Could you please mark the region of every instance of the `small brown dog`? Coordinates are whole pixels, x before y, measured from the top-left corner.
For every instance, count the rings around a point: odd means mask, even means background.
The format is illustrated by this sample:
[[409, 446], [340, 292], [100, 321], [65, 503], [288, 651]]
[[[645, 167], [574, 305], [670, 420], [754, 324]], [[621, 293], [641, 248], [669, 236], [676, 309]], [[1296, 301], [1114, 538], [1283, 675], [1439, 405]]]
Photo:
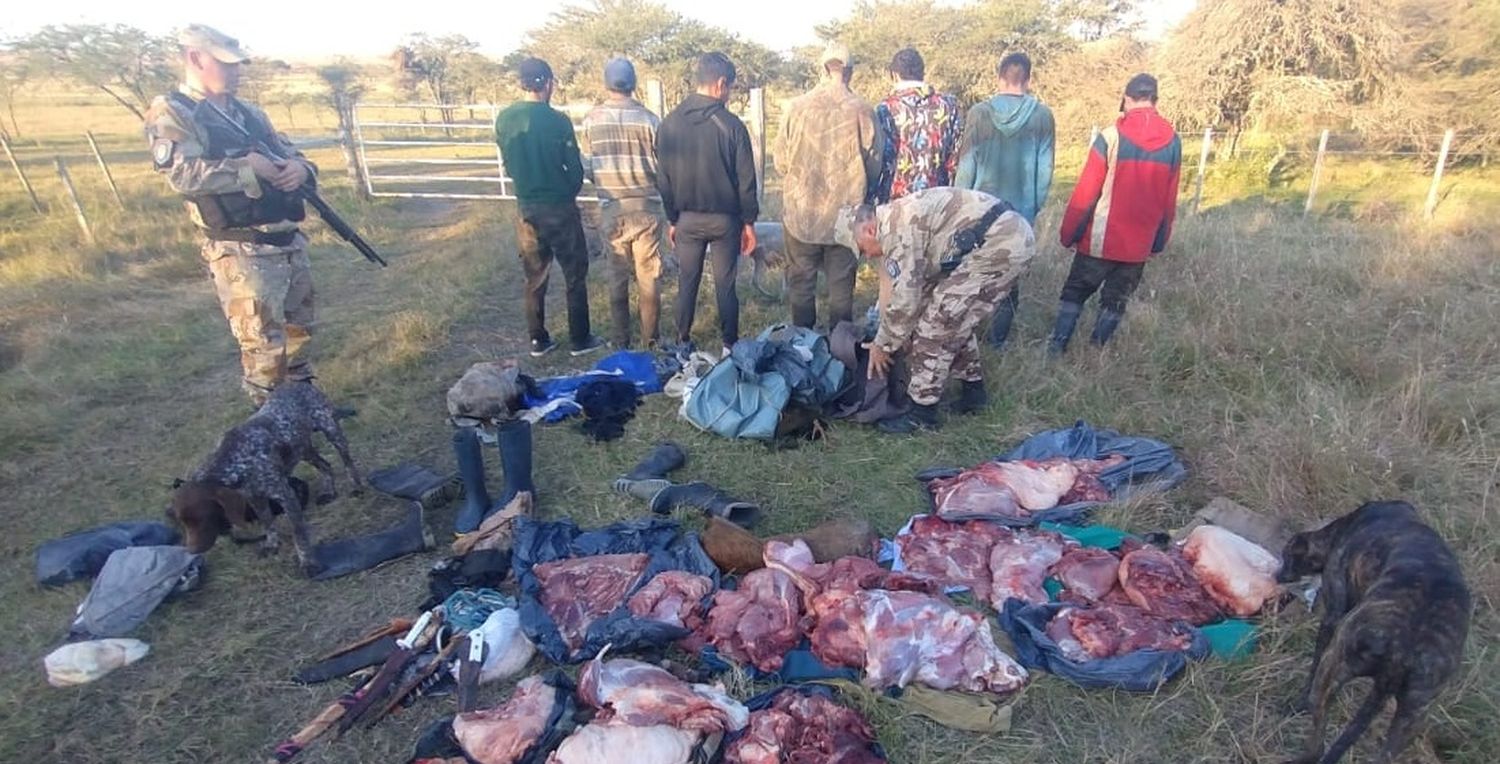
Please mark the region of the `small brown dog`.
[[[1456, 557], [1440, 536], [1419, 519], [1415, 507], [1403, 501], [1369, 502], [1318, 530], [1296, 534], [1285, 547], [1279, 580], [1285, 583], [1320, 573], [1323, 579], [1319, 598], [1323, 611], [1309, 681], [1301, 703], [1312, 712], [1312, 730], [1297, 764], [1334, 764], [1348, 750], [1392, 697], [1397, 705], [1377, 762], [1388, 763], [1410, 743], [1416, 726], [1434, 698], [1460, 667], [1470, 619], [1471, 597]], [[1345, 683], [1360, 676], [1374, 679], [1370, 693], [1333, 745], [1324, 750], [1327, 706]]]

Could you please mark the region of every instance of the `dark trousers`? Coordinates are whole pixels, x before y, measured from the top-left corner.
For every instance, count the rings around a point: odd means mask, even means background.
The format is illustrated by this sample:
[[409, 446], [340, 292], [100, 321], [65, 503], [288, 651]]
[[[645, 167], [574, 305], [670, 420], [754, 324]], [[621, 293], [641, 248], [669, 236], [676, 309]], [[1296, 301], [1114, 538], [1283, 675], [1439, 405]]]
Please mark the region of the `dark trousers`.
[[1123, 314], [1128, 299], [1137, 288], [1143, 275], [1144, 263], [1122, 263], [1076, 253], [1061, 293], [1061, 302], [1081, 305], [1098, 290], [1101, 294], [1100, 303], [1102, 309]]
[[793, 325], [812, 329], [817, 322], [816, 291], [819, 270], [826, 271], [828, 290], [829, 327], [836, 326], [840, 321], [853, 321], [853, 294], [857, 265], [856, 257], [850, 249], [836, 244], [815, 244], [803, 242], [787, 234], [785, 238], [785, 253], [787, 257], [787, 286]]
[[519, 211], [520, 221], [517, 230], [519, 254], [525, 274], [525, 308], [528, 333], [533, 341], [548, 341], [550, 337], [545, 325], [545, 299], [550, 276], [550, 267], [555, 258], [564, 276], [570, 340], [576, 345], [586, 342], [591, 336], [587, 287], [589, 256], [579, 210], [574, 202], [565, 203], [522, 204]]
[[739, 338], [739, 302], [735, 283], [741, 250], [742, 222], [736, 217], [725, 214], [682, 212], [676, 224], [674, 253], [679, 262], [679, 286], [676, 308], [678, 342], [689, 341], [696, 310], [697, 297], [706, 257], [711, 255], [717, 307], [723, 344], [731, 347]]
[[1019, 278], [1013, 285], [1005, 297], [1000, 301], [991, 324], [990, 337], [990, 343], [997, 348], [1003, 346], [1012, 328], [1015, 316], [1019, 303]]

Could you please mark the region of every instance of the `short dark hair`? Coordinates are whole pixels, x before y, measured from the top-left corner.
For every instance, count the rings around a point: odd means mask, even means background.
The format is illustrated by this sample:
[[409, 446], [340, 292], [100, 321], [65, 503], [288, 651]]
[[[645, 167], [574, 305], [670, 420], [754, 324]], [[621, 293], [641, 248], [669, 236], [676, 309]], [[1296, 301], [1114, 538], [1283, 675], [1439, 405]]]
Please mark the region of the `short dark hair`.
[[1158, 83], [1155, 77], [1147, 73], [1140, 73], [1131, 78], [1125, 89], [1125, 96], [1135, 100], [1149, 100], [1154, 103], [1158, 97]]
[[997, 68], [1000, 78], [1012, 85], [1024, 85], [1031, 79], [1032, 63], [1028, 55], [1023, 52], [1012, 52], [1002, 58]]
[[925, 76], [925, 65], [921, 54], [913, 48], [908, 47], [897, 52], [890, 63], [890, 71], [905, 80], [922, 80]]
[[874, 205], [868, 204], [861, 204], [856, 207], [854, 211], [853, 220], [854, 224], [862, 224], [876, 217], [876, 209]]
[[554, 78], [553, 72], [547, 62], [539, 58], [531, 57], [521, 61], [517, 67], [518, 82], [524, 91], [538, 93], [545, 89], [546, 84]]
[[711, 85], [722, 79], [728, 84], [733, 84], [736, 79], [736, 72], [734, 64], [723, 52], [713, 51], [701, 55], [697, 60], [695, 71], [695, 80], [698, 85]]

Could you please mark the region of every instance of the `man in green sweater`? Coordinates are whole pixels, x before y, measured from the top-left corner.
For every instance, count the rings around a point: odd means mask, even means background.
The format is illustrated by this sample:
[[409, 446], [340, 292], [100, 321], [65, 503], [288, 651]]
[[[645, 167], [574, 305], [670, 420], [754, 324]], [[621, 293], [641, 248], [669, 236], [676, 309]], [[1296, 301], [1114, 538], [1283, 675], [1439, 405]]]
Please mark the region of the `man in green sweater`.
[[552, 260], [558, 260], [564, 277], [572, 356], [579, 356], [603, 347], [605, 343], [591, 332], [586, 282], [590, 260], [576, 198], [582, 186], [584, 171], [571, 119], [549, 106], [556, 85], [550, 65], [536, 57], [521, 61], [517, 73], [526, 98], [509, 106], [496, 117], [495, 132], [504, 167], [512, 182], [519, 204], [518, 247], [525, 274], [525, 309], [532, 356], [542, 356], [557, 347], [545, 327], [545, 299]]

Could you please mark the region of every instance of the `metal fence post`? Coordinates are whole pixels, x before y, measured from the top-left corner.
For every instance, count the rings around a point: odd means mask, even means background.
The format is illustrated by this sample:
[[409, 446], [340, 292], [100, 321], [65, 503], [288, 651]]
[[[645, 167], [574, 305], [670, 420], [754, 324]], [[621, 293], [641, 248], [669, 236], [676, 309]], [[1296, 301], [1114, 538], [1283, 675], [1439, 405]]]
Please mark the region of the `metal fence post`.
[[1427, 198], [1424, 211], [1425, 218], [1429, 220], [1433, 218], [1439, 199], [1439, 190], [1445, 166], [1455, 134], [1452, 128], [1445, 131], [1431, 186]]
[[86, 131], [87, 140], [117, 204], [122, 211], [125, 206], [115, 181], [91, 131]]
[[1201, 205], [1201, 200], [1205, 182], [1206, 165], [1210, 152], [1213, 135], [1213, 128], [1207, 128], [1204, 132], [1202, 141], [1192, 208], [1194, 215], [1199, 212]]
[[1304, 217], [1311, 212], [1319, 185], [1330, 130], [1324, 129], [1321, 133], [1319, 144], [1312, 173], [1309, 189], [1304, 208]]
[[61, 158], [54, 156], [54, 162], [56, 171], [71, 201], [78, 222], [86, 240], [90, 244], [96, 243], [91, 227], [66, 168]]
[[750, 89], [748, 111], [749, 131], [751, 135], [756, 175], [758, 199], [763, 203], [765, 196], [765, 145], [766, 117], [763, 88]]
[[646, 83], [646, 106], [659, 117], [666, 117], [663, 83], [657, 79], [649, 79]]
[[8, 141], [4, 136], [0, 136], [0, 145], [3, 149], [29, 198], [35, 212], [43, 215], [43, 209], [33, 188], [15, 156]]

